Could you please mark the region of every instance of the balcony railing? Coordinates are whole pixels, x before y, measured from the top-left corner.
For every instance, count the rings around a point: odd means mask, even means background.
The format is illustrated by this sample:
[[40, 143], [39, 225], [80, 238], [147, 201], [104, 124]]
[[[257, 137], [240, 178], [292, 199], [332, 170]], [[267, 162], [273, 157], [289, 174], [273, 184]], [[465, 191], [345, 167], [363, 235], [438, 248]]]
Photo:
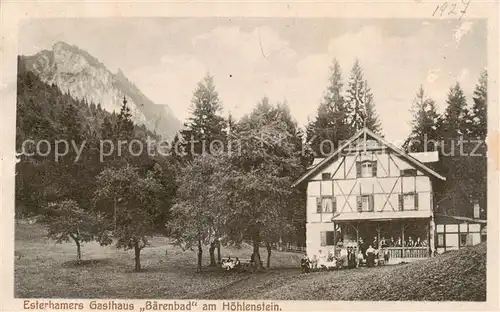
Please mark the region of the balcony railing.
[[[385, 249], [388, 251], [390, 259], [397, 258], [425, 258], [429, 257], [429, 251], [428, 247], [388, 247], [383, 249]], [[340, 257], [341, 249], [342, 248], [336, 247], [334, 252], [335, 257]], [[357, 252], [357, 248], [353, 249]]]
[[389, 257], [392, 258], [425, 258], [429, 257], [429, 254], [428, 247], [388, 247], [387, 249], [389, 253]]

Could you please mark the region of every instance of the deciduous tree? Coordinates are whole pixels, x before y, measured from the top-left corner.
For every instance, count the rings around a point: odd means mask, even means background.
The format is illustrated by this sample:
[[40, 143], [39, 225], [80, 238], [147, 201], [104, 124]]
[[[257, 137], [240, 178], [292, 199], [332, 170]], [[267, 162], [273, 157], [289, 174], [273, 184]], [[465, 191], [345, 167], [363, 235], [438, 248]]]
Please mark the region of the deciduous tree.
[[94, 213], [90, 213], [80, 208], [75, 200], [65, 200], [58, 202], [49, 204], [45, 212], [45, 219], [48, 224], [48, 237], [55, 240], [58, 244], [72, 239], [76, 245], [77, 249], [77, 263], [81, 263], [82, 259], [81, 252], [81, 247], [83, 243], [96, 240], [102, 245], [106, 245], [111, 243], [111, 239], [106, 229], [105, 219], [101, 215]]
[[116, 227], [113, 232], [113, 235], [116, 239], [116, 248], [133, 249], [135, 254], [135, 271], [141, 271], [140, 256], [141, 250], [148, 245], [148, 238], [157, 232], [156, 221], [157, 217], [162, 214], [160, 197], [162, 190], [162, 186], [155, 178], [153, 172], [148, 172], [142, 176], [137, 168], [127, 165], [121, 168], [108, 168], [102, 171], [97, 178], [98, 186], [96, 193], [96, 199], [109, 202], [117, 198], [116, 215]]

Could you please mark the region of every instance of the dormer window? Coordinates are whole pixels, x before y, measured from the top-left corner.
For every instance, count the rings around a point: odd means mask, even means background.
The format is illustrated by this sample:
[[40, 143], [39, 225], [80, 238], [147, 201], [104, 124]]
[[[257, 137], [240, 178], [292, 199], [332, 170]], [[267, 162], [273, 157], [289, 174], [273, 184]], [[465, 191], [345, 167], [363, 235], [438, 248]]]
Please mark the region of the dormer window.
[[361, 178], [376, 177], [377, 175], [377, 162], [375, 161], [371, 161], [367, 160], [365, 161], [358, 162], [356, 163], [357, 169], [357, 178]]

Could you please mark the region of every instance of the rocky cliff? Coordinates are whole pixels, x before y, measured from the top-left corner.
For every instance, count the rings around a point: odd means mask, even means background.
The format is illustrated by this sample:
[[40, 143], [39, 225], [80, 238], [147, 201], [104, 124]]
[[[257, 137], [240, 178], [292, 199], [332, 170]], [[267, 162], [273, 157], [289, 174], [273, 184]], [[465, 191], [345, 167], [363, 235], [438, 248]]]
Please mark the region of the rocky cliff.
[[74, 98], [85, 99], [89, 102], [100, 103], [102, 108], [110, 112], [114, 111], [119, 112], [123, 97], [127, 98], [132, 114], [133, 121], [139, 124], [144, 124], [149, 130], [154, 131], [166, 138], [172, 138], [182, 125], [167, 105], [159, 105], [154, 103], [136, 87], [133, 83], [128, 80], [120, 70], [115, 74], [110, 71], [94, 57], [82, 49], [63, 42], [57, 42], [50, 51], [44, 50], [32, 56], [22, 56], [23, 60], [27, 70], [34, 72], [45, 83], [57, 85], [63, 92], [69, 92]]

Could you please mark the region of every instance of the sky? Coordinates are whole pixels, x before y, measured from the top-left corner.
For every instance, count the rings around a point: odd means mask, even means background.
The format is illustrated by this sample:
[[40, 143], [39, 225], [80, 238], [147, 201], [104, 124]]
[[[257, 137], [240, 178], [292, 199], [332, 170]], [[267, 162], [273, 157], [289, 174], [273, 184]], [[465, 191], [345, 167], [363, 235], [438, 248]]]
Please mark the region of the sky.
[[436, 101], [439, 111], [443, 112], [449, 88], [458, 81], [464, 90], [471, 106], [472, 93], [481, 72], [487, 65], [487, 32], [485, 20], [366, 19], [316, 18], [93, 18], [73, 19], [39, 19], [29, 20], [19, 27], [19, 54], [32, 55], [44, 49], [50, 49], [55, 42], [62, 41], [75, 45], [93, 55], [115, 73], [120, 68], [154, 103], [167, 104], [181, 121], [189, 116], [193, 90], [207, 72], [214, 76], [217, 91], [224, 106], [224, 115], [230, 113], [237, 118], [249, 113], [263, 96], [267, 96], [272, 103], [287, 101], [294, 119], [302, 126], [314, 117], [326, 89], [333, 59], [338, 59], [346, 85], [354, 59], [358, 58], [368, 84], [374, 95], [376, 109], [386, 138], [396, 144], [407, 137], [411, 129], [411, 104], [421, 83], [427, 94]]

